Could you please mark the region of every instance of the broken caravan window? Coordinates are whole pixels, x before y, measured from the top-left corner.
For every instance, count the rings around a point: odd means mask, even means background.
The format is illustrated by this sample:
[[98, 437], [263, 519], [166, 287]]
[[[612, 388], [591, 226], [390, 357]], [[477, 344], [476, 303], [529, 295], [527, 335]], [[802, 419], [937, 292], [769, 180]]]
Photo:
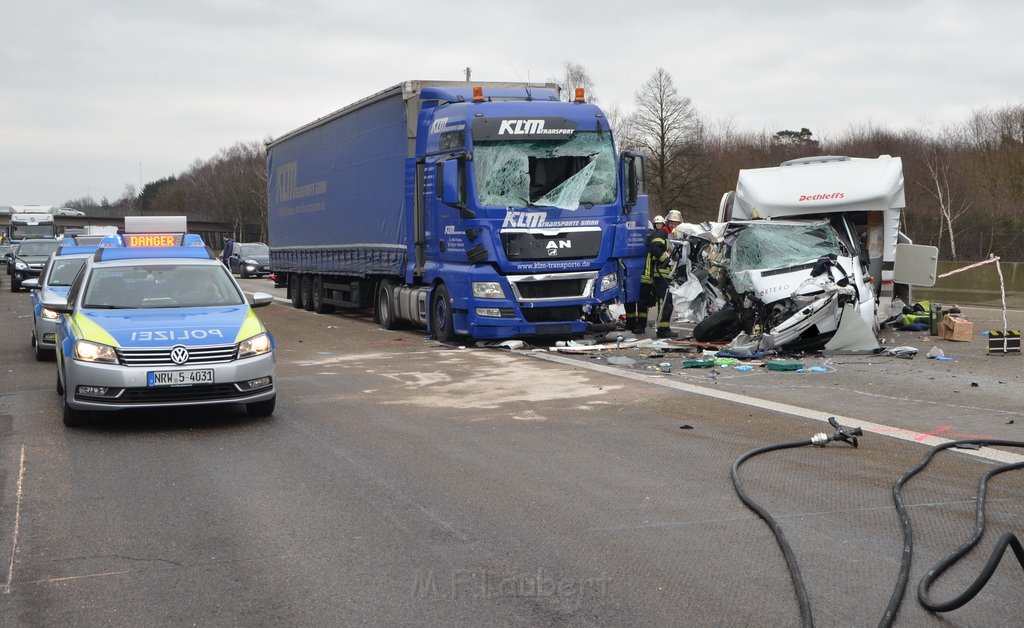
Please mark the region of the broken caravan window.
[[522, 205], [527, 201], [533, 205], [575, 210], [582, 204], [612, 204], [616, 197], [616, 184], [614, 152], [610, 133], [577, 132], [568, 140], [518, 141], [479, 141], [474, 144], [474, 156], [477, 200], [481, 206], [505, 207]]
[[835, 229], [828, 222], [810, 223], [784, 223], [769, 221], [743, 223], [743, 228], [732, 243], [728, 266], [734, 285], [741, 291], [749, 289], [743, 279], [745, 271], [777, 269], [811, 263], [826, 255], [845, 255]]

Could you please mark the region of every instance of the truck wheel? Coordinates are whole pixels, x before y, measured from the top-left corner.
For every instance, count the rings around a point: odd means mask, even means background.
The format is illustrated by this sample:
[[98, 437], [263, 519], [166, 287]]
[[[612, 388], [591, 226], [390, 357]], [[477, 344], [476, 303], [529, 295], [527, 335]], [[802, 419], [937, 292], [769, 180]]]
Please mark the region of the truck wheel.
[[386, 330], [392, 330], [398, 328], [398, 322], [394, 310], [394, 283], [390, 280], [382, 280], [379, 285], [375, 313], [375, 317], [379, 325]]
[[276, 403], [276, 395], [268, 400], [246, 404], [246, 408], [247, 414], [251, 417], [263, 417], [270, 416], [274, 411]]
[[307, 273], [302, 276], [301, 289], [302, 297], [302, 307], [308, 311], [313, 311], [314, 307], [312, 293], [313, 281], [313, 277]]
[[312, 297], [312, 310], [317, 313], [324, 314], [328, 314], [334, 311], [333, 306], [324, 303], [324, 296], [323, 281], [321, 275], [316, 275], [313, 279], [311, 295]]
[[301, 285], [302, 287], [302, 275], [294, 273], [289, 277], [288, 288], [293, 307], [298, 309], [303, 307], [302, 294]]
[[452, 342], [455, 338], [453, 316], [450, 296], [448, 291], [444, 284], [440, 284], [434, 291], [431, 308], [431, 327], [435, 338], [441, 342]]

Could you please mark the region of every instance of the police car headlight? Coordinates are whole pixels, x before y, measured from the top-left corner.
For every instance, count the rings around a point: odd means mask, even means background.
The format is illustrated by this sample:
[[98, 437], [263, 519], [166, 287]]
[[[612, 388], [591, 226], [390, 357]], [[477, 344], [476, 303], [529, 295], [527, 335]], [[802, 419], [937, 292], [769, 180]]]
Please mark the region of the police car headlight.
[[59, 313], [55, 311], [45, 308], [43, 308], [41, 312], [42, 318], [49, 320], [55, 320], [59, 318]]
[[269, 335], [265, 333], [261, 333], [248, 339], [244, 340], [239, 343], [238, 358], [245, 358], [264, 354], [271, 351], [272, 347]]
[[79, 340], [75, 342], [74, 351], [75, 358], [82, 361], [91, 362], [116, 364], [118, 362], [116, 354], [113, 347], [106, 345], [85, 340]]
[[600, 292], [605, 292], [613, 289], [617, 287], [618, 283], [616, 274], [614, 273], [602, 276], [600, 282]]
[[496, 282], [472, 282], [472, 288], [473, 296], [477, 298], [490, 299], [504, 299], [505, 295], [500, 283]]
[[18, 270], [26, 270], [30, 267], [24, 262], [19, 260], [14, 263], [14, 268]]

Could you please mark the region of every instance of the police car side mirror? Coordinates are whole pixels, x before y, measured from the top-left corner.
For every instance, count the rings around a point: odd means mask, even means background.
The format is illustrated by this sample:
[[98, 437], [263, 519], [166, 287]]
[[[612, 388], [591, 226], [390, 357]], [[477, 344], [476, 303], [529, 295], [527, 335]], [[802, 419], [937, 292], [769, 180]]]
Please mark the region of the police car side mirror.
[[60, 313], [71, 313], [72, 309], [69, 305], [66, 299], [55, 295], [47, 295], [42, 302], [43, 307], [50, 310]]
[[274, 298], [271, 294], [263, 292], [253, 292], [248, 298], [251, 307], [259, 307], [266, 306], [272, 303]]
[[38, 278], [31, 278], [22, 281], [21, 284], [22, 287], [30, 289], [38, 289]]

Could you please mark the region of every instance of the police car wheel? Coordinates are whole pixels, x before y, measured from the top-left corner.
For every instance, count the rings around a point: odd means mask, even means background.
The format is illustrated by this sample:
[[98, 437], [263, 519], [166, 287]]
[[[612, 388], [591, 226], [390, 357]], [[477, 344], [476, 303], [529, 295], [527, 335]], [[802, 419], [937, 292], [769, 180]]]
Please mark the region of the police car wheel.
[[66, 393], [63, 397], [63, 422], [65, 426], [72, 427], [77, 427], [87, 425], [91, 417], [91, 412], [78, 410], [68, 407]]
[[265, 417], [271, 415], [274, 411], [276, 403], [276, 396], [268, 400], [264, 401], [246, 404], [246, 408], [247, 414], [251, 417]]
[[35, 359], [38, 361], [46, 361], [50, 356], [50, 352], [40, 346], [34, 334], [33, 335], [32, 340], [32, 344], [34, 348]]

